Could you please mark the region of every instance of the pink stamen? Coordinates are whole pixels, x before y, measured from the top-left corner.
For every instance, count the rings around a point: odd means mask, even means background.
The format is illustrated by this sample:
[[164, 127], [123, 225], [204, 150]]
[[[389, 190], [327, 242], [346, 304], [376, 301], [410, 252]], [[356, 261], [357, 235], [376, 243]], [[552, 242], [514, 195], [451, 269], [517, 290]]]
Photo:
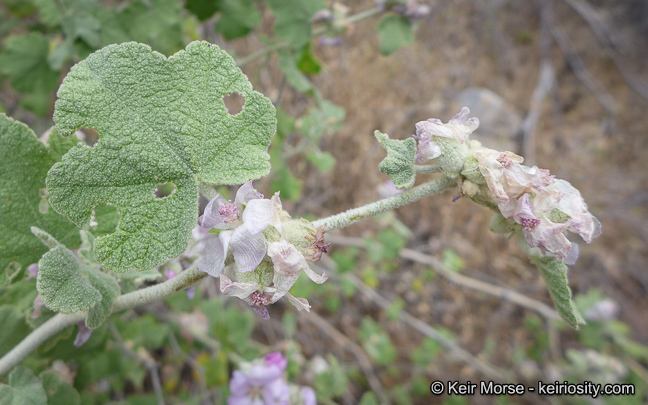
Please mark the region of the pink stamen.
[[257, 290], [250, 295], [251, 302], [252, 300], [252, 305], [257, 307], [267, 305], [268, 303], [268, 298], [263, 293], [259, 293]]
[[498, 158], [496, 159], [502, 166], [506, 168], [510, 168], [512, 166], [513, 162], [509, 157], [503, 154], [500, 154]]
[[229, 202], [224, 204], [219, 208], [218, 213], [221, 217], [222, 221], [230, 225], [232, 225], [238, 218], [241, 213], [237, 207], [236, 203]]
[[521, 220], [521, 224], [525, 230], [530, 231], [532, 230], [540, 224], [540, 220], [536, 218], [522, 218]]

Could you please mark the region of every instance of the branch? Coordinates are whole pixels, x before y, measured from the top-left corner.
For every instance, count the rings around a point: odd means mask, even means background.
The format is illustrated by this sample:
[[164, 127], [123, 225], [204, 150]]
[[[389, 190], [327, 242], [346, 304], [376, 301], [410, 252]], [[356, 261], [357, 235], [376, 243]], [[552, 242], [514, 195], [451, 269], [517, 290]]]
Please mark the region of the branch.
[[[0, 375], [4, 375], [31, 353], [49, 338], [69, 326], [85, 320], [88, 311], [81, 311], [69, 314], [59, 313], [33, 331], [15, 347], [0, 359]], [[111, 313], [135, 307], [168, 297], [191, 286], [208, 275], [198, 270], [198, 264], [195, 264], [188, 269], [176, 276], [162, 283], [119, 296], [114, 302]]]
[[[555, 310], [543, 303], [510, 289], [498, 286], [466, 276], [450, 271], [436, 258], [410, 249], [405, 248], [400, 251], [400, 257], [419, 263], [430, 266], [435, 272], [449, 281], [461, 286], [503, 299], [528, 309], [533, 310], [549, 320], [560, 320], [561, 318]], [[335, 244], [364, 248], [365, 246], [362, 239], [329, 234], [326, 241]]]
[[317, 227], [325, 224], [329, 230], [340, 229], [364, 220], [384, 212], [389, 211], [418, 200], [426, 196], [441, 192], [451, 187], [456, 185], [456, 180], [444, 176], [410, 189], [400, 194], [367, 204], [363, 206], [313, 222], [313, 226]]
[[[428, 337], [432, 339], [438, 343], [448, 351], [450, 355], [468, 364], [487, 377], [495, 381], [513, 382], [517, 380], [511, 373], [496, 367], [490, 363], [474, 356], [470, 353], [451, 340], [447, 338], [436, 329], [405, 311], [399, 312], [399, 320]], [[345, 276], [357, 287], [359, 291], [384, 309], [388, 309], [392, 304], [392, 302], [362, 282], [359, 278], [350, 273]]]

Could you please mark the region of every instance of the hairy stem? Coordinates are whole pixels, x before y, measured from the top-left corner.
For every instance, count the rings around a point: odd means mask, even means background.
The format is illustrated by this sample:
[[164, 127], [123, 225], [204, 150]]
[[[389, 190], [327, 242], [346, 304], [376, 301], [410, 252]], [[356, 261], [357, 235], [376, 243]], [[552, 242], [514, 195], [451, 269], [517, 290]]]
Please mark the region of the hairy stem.
[[[85, 320], [88, 311], [80, 311], [69, 314], [57, 314], [32, 332], [8, 353], [0, 359], [0, 375], [4, 375], [49, 338], [69, 326]], [[162, 283], [125, 294], [118, 297], [113, 304], [112, 313], [127, 309], [168, 297], [187, 288], [208, 275], [206, 273], [200, 272], [197, 263], [173, 278]]]
[[[313, 222], [314, 226], [327, 225], [329, 229], [339, 229], [356, 223], [381, 213], [400, 207], [429, 195], [441, 192], [455, 185], [457, 181], [444, 176], [427, 183], [420, 185], [395, 196], [387, 198], [326, 218]], [[166, 298], [189, 287], [208, 275], [200, 271], [196, 263], [188, 269], [176, 276], [162, 283], [125, 294], [118, 297], [113, 304], [112, 313]], [[4, 375], [49, 338], [69, 326], [84, 320], [87, 315], [87, 311], [81, 311], [70, 314], [58, 314], [33, 331], [7, 354], [0, 359], [0, 375]]]
[[390, 197], [338, 214], [312, 222], [314, 226], [327, 225], [327, 229], [331, 230], [343, 228], [374, 216], [384, 212], [389, 211], [418, 200], [424, 197], [432, 194], [439, 193], [451, 187], [456, 185], [456, 180], [443, 176], [432, 181], [422, 184], [397, 195]]

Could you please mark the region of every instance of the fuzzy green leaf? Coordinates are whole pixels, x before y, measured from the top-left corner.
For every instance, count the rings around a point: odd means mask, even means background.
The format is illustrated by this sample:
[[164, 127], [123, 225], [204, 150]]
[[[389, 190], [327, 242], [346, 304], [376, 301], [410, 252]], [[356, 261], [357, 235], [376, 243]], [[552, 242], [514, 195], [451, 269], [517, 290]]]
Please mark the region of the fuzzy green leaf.
[[554, 304], [564, 321], [568, 323], [573, 329], [578, 329], [578, 325], [585, 323], [577, 309], [572, 299], [572, 294], [568, 285], [567, 272], [567, 267], [564, 263], [553, 257], [531, 257], [532, 262], [540, 269]]
[[269, 4], [272, 12], [275, 17], [275, 23], [274, 28], [277, 35], [286, 40], [296, 49], [301, 47], [311, 40], [311, 24], [310, 20], [316, 12], [326, 8], [327, 4], [326, 0], [310, 0], [306, 1], [300, 0], [269, 0]]
[[31, 332], [31, 329], [26, 322], [24, 313], [16, 307], [16, 303], [11, 303], [11, 305], [4, 305], [0, 306], [0, 356], [3, 356], [17, 345], [24, 338]]
[[48, 139], [48, 146], [45, 146], [27, 126], [0, 113], [0, 274], [4, 274], [9, 263], [16, 262], [23, 270], [31, 264], [36, 263], [47, 250], [30, 231], [30, 227], [34, 225], [51, 233], [63, 243], [72, 248], [79, 247], [78, 228], [64, 217], [56, 213], [49, 205], [45, 193], [45, 179], [48, 171], [54, 163], [78, 141], [75, 137], [63, 138], [52, 131]]
[[379, 168], [381, 172], [390, 176], [396, 188], [401, 189], [413, 187], [416, 175], [414, 167], [416, 156], [416, 141], [412, 138], [404, 140], [395, 140], [389, 139], [388, 135], [376, 130], [374, 134], [379, 142], [387, 151], [387, 157], [380, 163]]
[[49, 52], [49, 43], [45, 37], [40, 33], [32, 33], [30, 34], [10, 37], [6, 42], [5, 47], [5, 51], [0, 54], [0, 72], [9, 76], [11, 85], [16, 91], [26, 93], [46, 93], [54, 90], [58, 83], [59, 72], [51, 69], [47, 63], [47, 59]]
[[215, 25], [215, 30], [223, 35], [226, 40], [231, 40], [245, 36], [254, 29], [261, 24], [262, 19], [261, 14], [255, 5], [255, 0], [223, 0], [220, 7], [221, 14]]
[[85, 275], [82, 267], [75, 255], [63, 246], [58, 245], [43, 256], [39, 263], [39, 271], [37, 281], [37, 288], [41, 295], [44, 303], [50, 310], [67, 313], [90, 309], [102, 298], [100, 292], [95, 289]]
[[[90, 225], [93, 209], [98, 204], [107, 202], [118, 209], [121, 219], [113, 234], [95, 239], [95, 256], [104, 267], [119, 272], [149, 269], [180, 254], [185, 250], [198, 215], [198, 181], [213, 184], [239, 184], [266, 175], [270, 168], [267, 149], [276, 127], [275, 111], [270, 100], [253, 90], [250, 83], [227, 53], [206, 42], [195, 42], [168, 59], [143, 44], [126, 43], [103, 48], [72, 68], [59, 90], [54, 118], [61, 133], [69, 134], [81, 127], [92, 127], [100, 134], [100, 142], [92, 148], [76, 146], [48, 173], [47, 184], [52, 206], [83, 228]], [[228, 115], [222, 96], [236, 92], [245, 96], [244, 109], [237, 115]], [[160, 183], [173, 183], [177, 190], [167, 198], [155, 198], [154, 191]]]
[[295, 56], [290, 50], [278, 51], [279, 59], [279, 67], [284, 74], [288, 83], [300, 92], [306, 92], [313, 89], [313, 85], [305, 74], [298, 68]]
[[35, 376], [30, 369], [19, 366], [12, 370], [8, 377], [8, 384], [0, 384], [0, 403], [4, 405], [23, 405], [27, 404], [34, 405], [46, 405], [48, 402], [46, 393], [39, 378]]
[[119, 15], [119, 19], [128, 34], [128, 39], [148, 44], [156, 51], [168, 54], [182, 48], [184, 44], [182, 37], [182, 21], [181, 2], [176, 0], [135, 0], [129, 4]]
[[111, 311], [113, 302], [120, 294], [120, 288], [115, 279], [108, 274], [95, 270], [87, 271], [86, 273], [92, 286], [101, 294], [101, 299], [91, 308], [89, 310], [86, 321], [86, 325], [88, 328], [95, 329], [101, 326]]
[[379, 23], [378, 32], [380, 43], [380, 52], [384, 55], [389, 55], [397, 51], [400, 47], [408, 45], [413, 42], [413, 26], [410, 20], [403, 16], [397, 15], [388, 15], [383, 17]]
[[42, 384], [47, 396], [47, 401], [48, 405], [77, 405], [81, 403], [81, 399], [79, 394], [72, 384], [62, 380], [54, 371], [46, 371], [40, 374], [40, 379], [42, 380]]

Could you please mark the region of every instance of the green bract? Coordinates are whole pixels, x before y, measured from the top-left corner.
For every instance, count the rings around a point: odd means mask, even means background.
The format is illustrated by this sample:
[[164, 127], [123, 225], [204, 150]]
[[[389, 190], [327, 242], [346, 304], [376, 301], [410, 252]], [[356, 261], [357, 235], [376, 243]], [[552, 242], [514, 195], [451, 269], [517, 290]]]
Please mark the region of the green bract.
[[47, 172], [78, 140], [74, 137], [63, 139], [53, 130], [48, 139], [48, 146], [44, 145], [27, 126], [0, 113], [0, 285], [7, 281], [8, 275], [7, 271], [13, 269], [10, 273], [23, 270], [31, 264], [36, 263], [47, 249], [31, 234], [30, 227], [35, 225], [51, 233], [63, 243], [72, 248], [77, 248], [80, 242], [77, 227], [49, 207], [45, 190], [45, 180]]
[[[275, 110], [270, 100], [253, 90], [250, 83], [227, 53], [206, 42], [194, 42], [168, 59], [145, 45], [131, 42], [105, 47], [73, 67], [59, 89], [54, 116], [57, 127], [62, 134], [69, 134], [82, 127], [92, 127], [100, 134], [100, 142], [93, 147], [77, 146], [49, 171], [47, 185], [52, 206], [81, 227], [90, 226], [94, 207], [101, 203], [108, 203], [118, 208], [121, 221], [113, 234], [95, 239], [95, 257], [105, 268], [120, 272], [148, 269], [182, 253], [186, 247], [198, 215], [198, 181], [213, 184], [239, 184], [266, 175], [270, 168], [267, 150], [276, 127]], [[241, 93], [245, 98], [245, 106], [238, 115], [229, 115], [222, 97], [231, 93]], [[173, 183], [176, 191], [165, 198], [156, 198], [154, 192], [162, 183]]]
[[416, 175], [414, 166], [416, 159], [416, 141], [412, 138], [404, 140], [395, 140], [389, 139], [388, 135], [376, 130], [375, 135], [380, 144], [387, 150], [388, 155], [379, 165], [380, 171], [390, 176], [396, 188], [401, 189], [413, 187]]
[[561, 261], [553, 257], [532, 257], [532, 262], [540, 269], [546, 285], [556, 308], [563, 319], [566, 322], [574, 329], [578, 329], [578, 325], [585, 323], [577, 309], [572, 299], [572, 294], [568, 284], [567, 273], [567, 266]]

